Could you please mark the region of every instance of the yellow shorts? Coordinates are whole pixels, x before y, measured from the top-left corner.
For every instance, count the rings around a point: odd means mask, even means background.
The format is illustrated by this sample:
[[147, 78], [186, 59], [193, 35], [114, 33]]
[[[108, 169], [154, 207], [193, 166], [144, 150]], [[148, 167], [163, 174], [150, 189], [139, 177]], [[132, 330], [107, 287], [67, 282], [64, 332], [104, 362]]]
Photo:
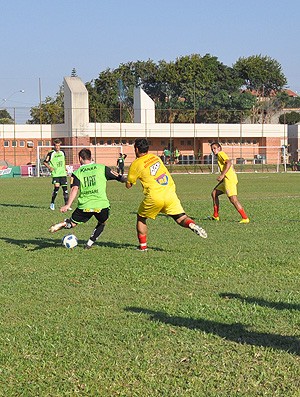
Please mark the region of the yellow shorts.
[[145, 218], [155, 219], [159, 213], [163, 213], [169, 215], [177, 215], [185, 212], [184, 211], [180, 201], [176, 193], [177, 192], [166, 192], [166, 194], [154, 195], [147, 195], [142, 202], [139, 207], [138, 211], [138, 215]]
[[231, 181], [225, 178], [222, 182], [221, 184], [216, 186], [216, 189], [221, 191], [229, 197], [233, 196], [237, 196], [237, 182], [235, 181]]

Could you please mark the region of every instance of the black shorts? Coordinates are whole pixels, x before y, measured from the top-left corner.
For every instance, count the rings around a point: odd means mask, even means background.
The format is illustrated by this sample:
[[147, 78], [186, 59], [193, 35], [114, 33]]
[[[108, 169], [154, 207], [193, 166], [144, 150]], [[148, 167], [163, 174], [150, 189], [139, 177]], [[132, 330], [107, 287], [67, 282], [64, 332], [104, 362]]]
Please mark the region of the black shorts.
[[109, 208], [102, 209], [100, 212], [86, 212], [82, 209], [76, 208], [72, 214], [71, 219], [71, 221], [77, 224], [84, 223], [86, 223], [91, 217], [95, 216], [99, 223], [105, 223], [109, 217]]
[[67, 177], [65, 176], [61, 177], [53, 177], [52, 180], [52, 184], [59, 184], [61, 186], [67, 186]]

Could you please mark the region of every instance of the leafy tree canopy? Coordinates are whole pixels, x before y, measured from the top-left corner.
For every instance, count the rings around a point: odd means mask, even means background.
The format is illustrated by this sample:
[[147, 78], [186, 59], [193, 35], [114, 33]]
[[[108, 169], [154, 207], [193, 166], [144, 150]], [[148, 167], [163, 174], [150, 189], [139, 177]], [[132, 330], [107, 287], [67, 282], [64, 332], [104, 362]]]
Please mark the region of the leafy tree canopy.
[[265, 97], [282, 90], [282, 89], [287, 83], [286, 77], [283, 74], [281, 65], [275, 60], [268, 56], [257, 55], [244, 58], [239, 58], [237, 62], [233, 66], [234, 69], [239, 77], [242, 78], [245, 86], [248, 90], [256, 92], [261, 97]]
[[11, 116], [9, 112], [5, 109], [0, 109], [0, 124], [12, 124], [14, 123], [14, 119]]
[[[174, 61], [169, 62], [162, 60], [156, 63], [152, 60], [131, 62], [121, 64], [115, 69], [108, 68], [99, 73], [99, 77], [85, 84], [89, 93], [90, 118], [91, 122], [133, 122], [133, 97], [134, 87], [141, 87], [154, 100], [156, 108], [156, 122], [240, 122], [242, 118], [250, 117], [256, 108], [257, 114], [261, 114], [261, 108], [266, 105], [259, 102], [253, 92], [262, 98], [272, 94], [273, 98], [267, 105], [277, 109], [289, 101], [281, 92], [286, 83], [286, 79], [278, 62], [267, 56], [257, 55], [239, 59], [232, 68], [220, 62], [217, 57], [207, 54], [203, 56], [193, 54], [179, 57]], [[48, 97], [42, 104], [31, 109], [31, 119], [28, 123], [58, 123], [63, 122], [63, 93], [61, 88], [55, 99]], [[77, 75], [75, 68], [72, 69], [72, 77]]]

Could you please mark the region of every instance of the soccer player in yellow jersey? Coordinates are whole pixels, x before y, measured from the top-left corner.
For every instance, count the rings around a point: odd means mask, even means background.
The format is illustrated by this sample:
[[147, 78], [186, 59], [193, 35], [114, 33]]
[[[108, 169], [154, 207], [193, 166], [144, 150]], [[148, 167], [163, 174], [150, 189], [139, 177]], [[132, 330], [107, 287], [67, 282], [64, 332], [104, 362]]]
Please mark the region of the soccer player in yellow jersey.
[[237, 197], [237, 185], [238, 181], [237, 176], [234, 169], [231, 161], [226, 153], [222, 149], [221, 145], [217, 142], [213, 142], [211, 145], [211, 149], [214, 155], [216, 155], [218, 159], [218, 165], [221, 172], [217, 179], [219, 183], [215, 187], [212, 192], [213, 205], [214, 213], [211, 219], [219, 221], [219, 196], [225, 193], [230, 201], [234, 206], [241, 216], [242, 218], [239, 223], [246, 224], [250, 222], [250, 221], [244, 210]]
[[148, 218], [155, 219], [160, 212], [170, 216], [181, 226], [190, 229], [202, 238], [206, 238], [207, 234], [205, 230], [199, 226], [190, 218], [185, 214], [180, 201], [176, 193], [176, 189], [175, 184], [170, 174], [159, 157], [148, 152], [149, 148], [148, 140], [144, 138], [140, 138], [135, 140], [134, 146], [136, 158], [131, 165], [128, 172], [126, 186], [129, 190], [139, 179], [143, 187], [144, 199], [141, 203], [138, 210], [136, 227], [139, 244], [139, 250], [143, 251], [147, 251], [147, 226], [146, 222]]

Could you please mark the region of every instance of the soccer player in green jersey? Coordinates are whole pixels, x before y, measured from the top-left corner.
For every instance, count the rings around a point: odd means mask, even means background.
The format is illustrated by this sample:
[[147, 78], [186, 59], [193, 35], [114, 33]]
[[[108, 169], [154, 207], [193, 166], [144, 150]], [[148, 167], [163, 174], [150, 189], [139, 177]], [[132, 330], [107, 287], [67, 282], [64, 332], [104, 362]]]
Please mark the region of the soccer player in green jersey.
[[118, 173], [123, 175], [124, 173], [125, 164], [125, 160], [127, 156], [128, 155], [124, 154], [120, 153], [119, 156], [119, 158], [117, 160], [117, 169]]
[[212, 192], [213, 207], [214, 211], [213, 215], [211, 218], [212, 220], [219, 221], [219, 195], [226, 194], [229, 200], [234, 206], [237, 211], [238, 211], [242, 218], [239, 223], [244, 224], [248, 224], [250, 221], [242, 206], [239, 201], [237, 197], [237, 187], [238, 181], [237, 176], [234, 169], [231, 161], [226, 153], [222, 149], [221, 145], [217, 142], [213, 142], [211, 145], [211, 149], [214, 155], [217, 156], [218, 162], [218, 166], [221, 172], [217, 179], [218, 183], [214, 188]]
[[68, 199], [67, 177], [65, 156], [65, 152], [61, 148], [61, 143], [62, 143], [60, 139], [54, 139], [54, 148], [47, 155], [43, 163], [47, 167], [51, 174], [52, 178], [52, 183], [54, 186], [54, 188], [51, 199], [50, 208], [51, 210], [55, 210], [55, 200], [57, 196], [60, 186], [62, 187], [63, 192], [63, 196], [65, 204], [67, 203]]
[[64, 221], [52, 226], [49, 231], [53, 233], [64, 228], [69, 229], [76, 227], [78, 224], [87, 222], [90, 218], [94, 216], [98, 222], [94, 230], [85, 246], [85, 250], [91, 248], [103, 231], [106, 223], [109, 217], [110, 204], [106, 192], [106, 185], [108, 180], [116, 180], [120, 182], [126, 182], [126, 178], [118, 174], [105, 165], [93, 163], [90, 150], [86, 148], [79, 151], [79, 161], [81, 165], [71, 176], [71, 189], [69, 198], [66, 204], [59, 211], [63, 213], [69, 210], [75, 198], [78, 194], [78, 205], [69, 219], [65, 219]]

